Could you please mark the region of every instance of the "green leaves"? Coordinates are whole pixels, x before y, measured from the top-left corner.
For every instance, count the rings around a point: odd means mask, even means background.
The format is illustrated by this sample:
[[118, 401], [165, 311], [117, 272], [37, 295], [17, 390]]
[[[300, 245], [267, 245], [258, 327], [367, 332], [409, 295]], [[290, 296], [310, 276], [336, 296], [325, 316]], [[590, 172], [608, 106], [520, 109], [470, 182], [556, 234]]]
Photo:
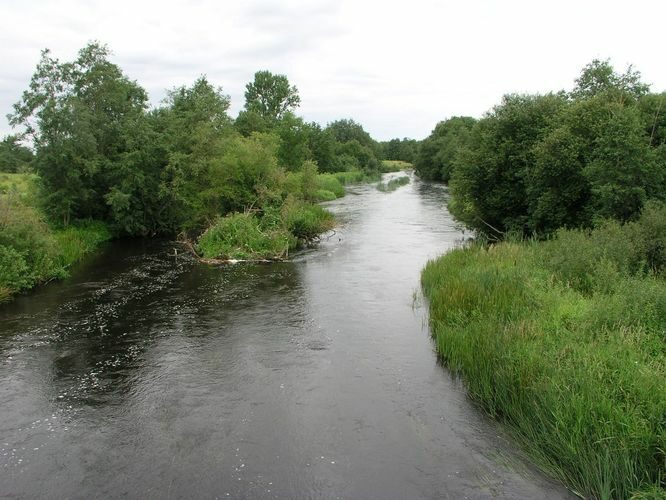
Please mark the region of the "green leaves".
[[453, 119], [440, 124], [421, 145], [416, 167], [422, 177], [445, 180], [450, 170], [450, 210], [461, 222], [493, 238], [501, 238], [508, 232], [516, 231], [523, 234], [549, 234], [561, 227], [588, 227], [608, 217], [624, 222], [635, 219], [649, 199], [666, 200], [666, 119], [662, 110], [665, 96], [648, 94], [648, 86], [640, 82], [640, 74], [630, 68], [622, 75], [616, 74], [609, 63], [595, 60], [584, 69], [573, 92], [542, 95], [510, 95], [463, 135], [453, 127]]
[[246, 98], [245, 110], [256, 113], [268, 121], [275, 121], [281, 119], [286, 112], [294, 109], [300, 105], [300, 99], [296, 86], [290, 86], [288, 79], [285, 75], [275, 75], [269, 71], [257, 71], [254, 76], [254, 81], [246, 85], [245, 100]]

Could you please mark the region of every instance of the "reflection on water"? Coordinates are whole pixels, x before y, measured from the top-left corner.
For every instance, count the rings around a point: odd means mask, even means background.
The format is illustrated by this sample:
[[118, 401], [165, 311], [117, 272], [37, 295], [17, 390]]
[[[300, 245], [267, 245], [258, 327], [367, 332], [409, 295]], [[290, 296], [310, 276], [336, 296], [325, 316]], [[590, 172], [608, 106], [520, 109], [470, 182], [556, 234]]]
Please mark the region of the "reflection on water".
[[461, 236], [445, 209], [445, 188], [415, 180], [392, 193], [382, 193], [370, 186], [355, 187], [347, 197], [328, 204], [343, 223], [316, 249], [301, 253], [291, 262], [266, 265], [204, 266], [181, 254], [174, 256], [174, 245], [165, 241], [131, 241], [111, 244], [104, 253], [82, 265], [70, 280], [53, 284], [0, 309], [0, 392], [3, 403], [0, 424], [0, 493], [4, 496], [89, 498], [93, 496], [279, 498], [564, 498], [568, 494], [520, 464], [499, 431], [468, 402], [462, 389], [437, 362], [425, 325], [425, 312], [418, 297], [419, 271], [426, 261], [454, 245]]

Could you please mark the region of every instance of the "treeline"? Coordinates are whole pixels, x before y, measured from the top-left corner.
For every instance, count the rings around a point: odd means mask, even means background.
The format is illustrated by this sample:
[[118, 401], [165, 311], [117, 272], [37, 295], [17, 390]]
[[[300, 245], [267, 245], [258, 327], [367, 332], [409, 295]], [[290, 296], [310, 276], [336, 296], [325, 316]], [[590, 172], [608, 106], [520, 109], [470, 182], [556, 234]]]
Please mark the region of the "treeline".
[[592, 227], [598, 221], [609, 218], [621, 221], [635, 220], [648, 200], [666, 201], [666, 94], [650, 92], [638, 73], [630, 68], [622, 75], [616, 72], [608, 61], [595, 60], [584, 68], [572, 91], [551, 93], [544, 95], [508, 95], [481, 119], [455, 117], [438, 124], [430, 136], [420, 144], [415, 163], [416, 172], [423, 178], [448, 182], [451, 195], [449, 210], [455, 217], [469, 227], [494, 238], [501, 238], [508, 233], [548, 235], [558, 228]]
[[35, 146], [34, 170], [39, 175], [45, 213], [54, 222], [64, 226], [75, 220], [92, 219], [108, 222], [119, 234], [139, 235], [201, 230], [217, 215], [250, 208], [259, 209], [286, 196], [283, 183], [286, 173], [300, 171], [306, 162], [315, 162], [319, 171], [331, 172], [355, 170], [367, 173], [379, 170], [380, 146], [353, 120], [336, 121], [323, 128], [315, 123], [308, 123], [293, 113], [300, 101], [296, 87], [290, 85], [285, 76], [260, 70], [247, 86], [245, 108], [234, 121], [228, 114], [229, 97], [202, 77], [190, 86], [171, 89], [160, 108], [148, 109], [148, 97], [144, 89], [108, 60], [109, 52], [105, 46], [93, 43], [81, 50], [76, 61], [62, 63], [45, 51], [27, 90], [9, 118], [12, 125], [23, 127]]
[[[0, 185], [0, 298], [63, 274], [71, 259], [62, 259], [62, 244], [54, 233], [81, 229], [81, 244], [110, 237], [168, 235], [189, 239], [203, 256], [219, 258], [280, 258], [301, 243], [331, 228], [334, 219], [315, 203], [344, 195], [344, 184], [379, 175], [383, 148], [355, 120], [339, 120], [324, 126], [307, 122], [294, 113], [300, 102], [298, 91], [285, 76], [259, 70], [246, 86], [244, 110], [234, 119], [229, 116], [230, 97], [202, 76], [191, 85], [171, 89], [160, 106], [149, 109], [147, 92], [109, 60], [109, 48], [94, 42], [79, 51], [75, 61], [61, 62], [45, 50], [26, 91], [7, 118], [21, 133], [0, 142], [0, 169], [8, 178], [18, 172], [34, 172], [36, 191], [29, 196]], [[20, 240], [25, 233], [44, 236], [40, 244], [26, 245]], [[11, 261], [21, 264], [9, 270]]]

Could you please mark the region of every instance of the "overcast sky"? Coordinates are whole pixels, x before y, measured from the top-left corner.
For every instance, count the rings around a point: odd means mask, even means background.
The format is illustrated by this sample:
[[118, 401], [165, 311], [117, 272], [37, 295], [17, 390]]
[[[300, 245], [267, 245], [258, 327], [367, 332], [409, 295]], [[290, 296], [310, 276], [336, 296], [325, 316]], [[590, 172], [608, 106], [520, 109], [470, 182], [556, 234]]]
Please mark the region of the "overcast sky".
[[663, 0], [557, 0], [439, 0], [367, 1], [357, 0], [311, 1], [207, 0], [177, 1], [105, 0], [0, 0], [0, 136], [12, 132], [4, 117], [27, 86], [43, 47], [62, 61], [74, 59], [77, 51], [93, 39], [108, 44], [113, 53], [112, 60], [148, 91], [153, 104], [159, 103], [168, 88], [190, 84], [202, 74], [232, 97], [232, 116], [242, 108], [244, 87], [258, 69], [284, 74], [298, 87], [301, 98], [300, 116], [323, 125], [338, 118], [352, 118], [361, 123], [378, 141], [398, 137], [424, 138], [438, 121], [454, 115], [480, 116], [500, 101], [502, 94], [513, 92], [542, 92], [570, 88], [583, 66], [595, 58], [610, 59], [617, 69], [624, 70], [631, 62], [655, 92], [666, 90], [666, 65], [663, 58], [663, 32], [666, 4]]

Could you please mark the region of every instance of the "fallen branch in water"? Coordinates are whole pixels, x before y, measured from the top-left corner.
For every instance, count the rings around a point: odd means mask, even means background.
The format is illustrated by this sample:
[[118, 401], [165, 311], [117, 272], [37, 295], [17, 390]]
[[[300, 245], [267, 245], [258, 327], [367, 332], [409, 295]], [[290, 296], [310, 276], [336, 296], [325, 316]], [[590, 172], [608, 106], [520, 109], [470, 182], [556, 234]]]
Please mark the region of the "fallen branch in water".
[[196, 250], [191, 240], [181, 235], [177, 241], [179, 243], [183, 245], [199, 262], [212, 265], [214, 265], [244, 263], [265, 263], [282, 262], [287, 260], [281, 256], [274, 258], [242, 259], [224, 258], [220, 259], [214, 258], [206, 258], [199, 255]]

